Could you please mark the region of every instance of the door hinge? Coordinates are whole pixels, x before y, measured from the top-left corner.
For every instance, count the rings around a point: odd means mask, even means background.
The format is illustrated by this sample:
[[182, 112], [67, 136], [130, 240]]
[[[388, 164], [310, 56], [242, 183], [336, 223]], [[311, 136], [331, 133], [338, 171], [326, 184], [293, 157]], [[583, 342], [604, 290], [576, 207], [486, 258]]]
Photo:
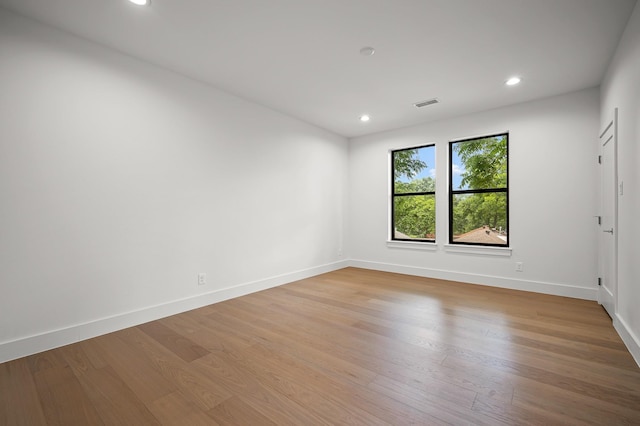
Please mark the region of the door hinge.
[[602, 164], [602, 157], [600, 154], [598, 157], [598, 164]]
[[598, 286], [602, 286], [602, 278], [600, 277], [598, 277]]
[[600, 216], [596, 216], [598, 224], [599, 225], [603, 224], [602, 223], [602, 217]]

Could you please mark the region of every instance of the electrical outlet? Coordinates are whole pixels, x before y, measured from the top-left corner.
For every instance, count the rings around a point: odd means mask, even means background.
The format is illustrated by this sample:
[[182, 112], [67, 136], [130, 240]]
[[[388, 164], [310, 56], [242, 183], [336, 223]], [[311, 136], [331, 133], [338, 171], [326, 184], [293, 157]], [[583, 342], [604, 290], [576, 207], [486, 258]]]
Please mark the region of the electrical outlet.
[[516, 262], [516, 271], [519, 272], [523, 272], [523, 262]]
[[206, 283], [206, 273], [199, 273], [198, 276], [198, 285], [205, 285]]

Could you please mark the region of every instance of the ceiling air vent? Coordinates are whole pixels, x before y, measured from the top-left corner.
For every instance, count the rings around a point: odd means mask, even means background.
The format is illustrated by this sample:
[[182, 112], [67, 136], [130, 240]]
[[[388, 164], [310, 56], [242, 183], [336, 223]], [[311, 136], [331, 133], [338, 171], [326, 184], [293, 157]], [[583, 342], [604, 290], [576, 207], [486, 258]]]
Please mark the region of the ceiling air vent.
[[431, 99], [415, 103], [414, 106], [418, 108], [420, 108], [431, 105], [439, 103], [439, 100], [436, 98], [432, 98], [434, 99]]

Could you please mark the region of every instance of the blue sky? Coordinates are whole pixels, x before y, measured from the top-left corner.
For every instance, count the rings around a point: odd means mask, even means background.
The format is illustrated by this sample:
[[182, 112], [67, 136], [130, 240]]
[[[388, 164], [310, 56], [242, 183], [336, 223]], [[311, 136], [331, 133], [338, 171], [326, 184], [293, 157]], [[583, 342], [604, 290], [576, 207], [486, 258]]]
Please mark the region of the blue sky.
[[464, 173], [464, 167], [457, 153], [454, 151], [452, 152], [453, 158], [453, 180], [454, 190], [465, 189], [469, 188], [463, 188], [460, 186], [462, 178], [461, 177], [462, 173]]
[[419, 159], [426, 163], [427, 167], [419, 173], [416, 179], [420, 179], [425, 177], [429, 177], [436, 178], [435, 173], [435, 165], [436, 167], [435, 158], [435, 145], [430, 147], [425, 147], [418, 150], [418, 155]]
[[[426, 163], [427, 167], [418, 174], [414, 179], [421, 179], [425, 177], [429, 177], [436, 178], [435, 146], [431, 146], [418, 149], [418, 155], [419, 159]], [[464, 169], [457, 153], [453, 152], [453, 177], [454, 189], [460, 189], [461, 175], [464, 171]], [[401, 181], [406, 182], [410, 181], [402, 176]]]

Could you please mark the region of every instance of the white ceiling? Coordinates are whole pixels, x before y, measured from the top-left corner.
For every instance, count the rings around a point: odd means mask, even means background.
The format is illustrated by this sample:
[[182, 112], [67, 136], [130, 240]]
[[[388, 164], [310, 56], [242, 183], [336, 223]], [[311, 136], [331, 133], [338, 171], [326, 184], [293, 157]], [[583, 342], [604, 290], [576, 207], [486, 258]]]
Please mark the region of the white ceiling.
[[[598, 86], [637, 0], [153, 0], [150, 7], [133, 6], [126, 0], [0, 0], [4, 7], [193, 78], [345, 136], [353, 137]], [[435, 97], [442, 102], [436, 105], [417, 110], [412, 103]], [[517, 87], [506, 87], [503, 82], [511, 75], [521, 75], [524, 81]], [[373, 46], [377, 53], [368, 57], [358, 54], [363, 46]], [[357, 118], [364, 113], [371, 114], [371, 122], [361, 123]]]

